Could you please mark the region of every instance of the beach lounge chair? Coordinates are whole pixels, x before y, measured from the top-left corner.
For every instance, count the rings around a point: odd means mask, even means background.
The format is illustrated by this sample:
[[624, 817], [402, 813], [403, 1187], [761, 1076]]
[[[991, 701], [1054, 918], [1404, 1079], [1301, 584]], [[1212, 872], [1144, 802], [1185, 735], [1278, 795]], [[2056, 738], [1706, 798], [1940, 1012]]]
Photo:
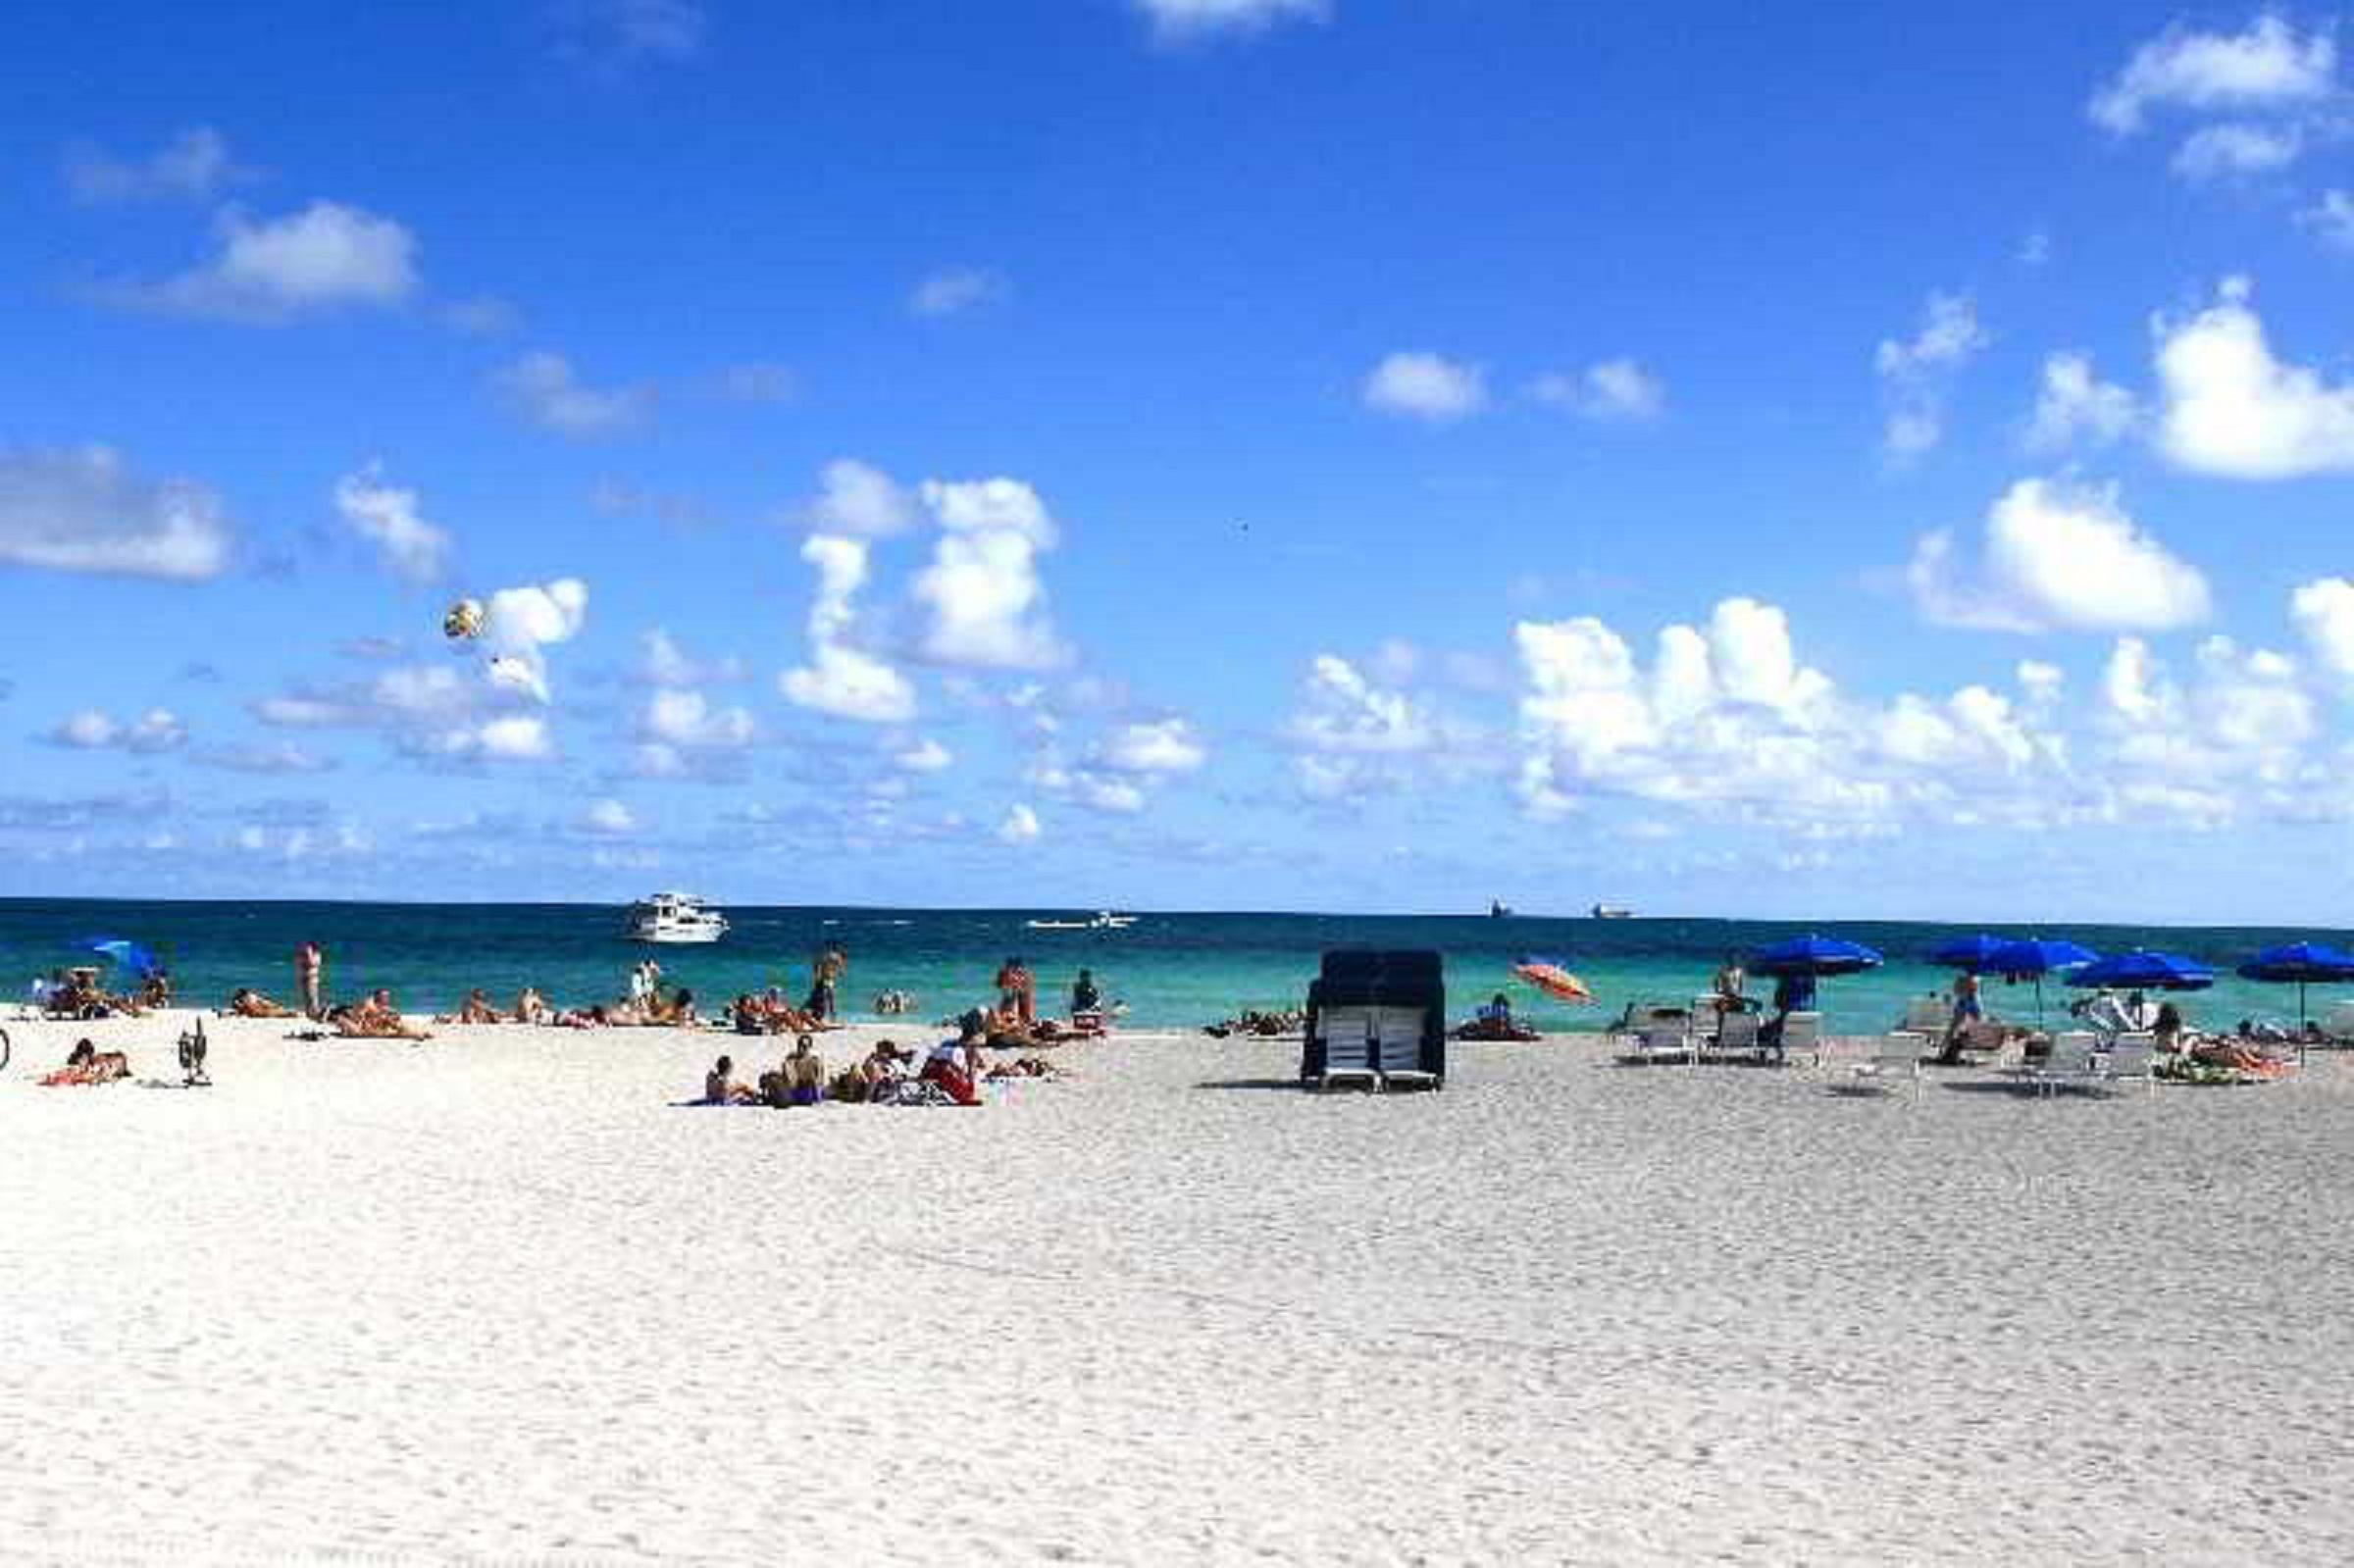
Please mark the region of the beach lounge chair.
[[1847, 1082], [1832, 1087], [1846, 1092], [1892, 1092], [1900, 1086], [1909, 1086], [1916, 1098], [1919, 1094], [1921, 1077], [1920, 1062], [1928, 1037], [1912, 1031], [1896, 1030], [1880, 1037], [1868, 1053], [1847, 1061]]
[[2342, 1000], [2331, 1004], [2319, 1023], [2320, 1032], [2330, 1041], [2339, 1044], [2354, 1043], [2354, 1000]]
[[1371, 1033], [1382, 1088], [1437, 1088], [1441, 1081], [1437, 1074], [1422, 1069], [1422, 1053], [1427, 1011], [1420, 1007], [1398, 1005], [1378, 1005], [1369, 1009]]
[[1784, 1019], [1778, 1041], [1774, 1048], [1777, 1060], [1787, 1061], [1795, 1052], [1805, 1052], [1811, 1065], [1820, 1066], [1821, 1017], [1819, 1012], [1791, 1012]]
[[1643, 1022], [1631, 1035], [1623, 1037], [1615, 1059], [1625, 1065], [1690, 1061], [1697, 1059], [1687, 1019], [1668, 1020], [1657, 1018]]
[[1373, 1089], [1381, 1087], [1381, 1076], [1373, 1053], [1372, 1009], [1361, 1007], [1335, 1007], [1318, 1012], [1317, 1025], [1324, 1051], [1324, 1065], [1318, 1087], [1327, 1089], [1339, 1087], [1356, 1087]]
[[1936, 993], [1909, 998], [1904, 1017], [1891, 1033], [1911, 1034], [1942, 1038], [1951, 1022], [1952, 1003]]
[[2098, 1082], [2103, 1086], [2140, 1084], [2154, 1094], [2159, 1083], [2155, 1075], [2155, 1038], [2149, 1034], [2128, 1034], [2119, 1036], [2108, 1051], [2094, 1058], [2093, 1065]]
[[1720, 1017], [1716, 1033], [1708, 1049], [1721, 1056], [1745, 1056], [1755, 1059], [1763, 1059], [1765, 1052], [1760, 1037], [1761, 1020], [1759, 1014], [1748, 1012], [1726, 1012]]
[[2086, 1032], [2065, 1032], [2055, 1037], [2046, 1055], [2039, 1062], [2022, 1062], [2014, 1072], [2022, 1087], [2031, 1088], [2040, 1097], [2070, 1087], [2097, 1086], [2102, 1074], [2097, 1062], [2097, 1036]]

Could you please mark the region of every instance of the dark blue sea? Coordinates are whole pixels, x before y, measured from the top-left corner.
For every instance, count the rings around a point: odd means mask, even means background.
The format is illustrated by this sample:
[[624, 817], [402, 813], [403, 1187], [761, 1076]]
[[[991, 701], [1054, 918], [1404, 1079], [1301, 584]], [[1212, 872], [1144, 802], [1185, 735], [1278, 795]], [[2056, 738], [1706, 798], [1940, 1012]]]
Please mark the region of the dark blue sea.
[[[1080, 911], [730, 907], [731, 936], [710, 947], [646, 947], [625, 938], [623, 911], [600, 906], [0, 899], [0, 960], [14, 966], [16, 987], [55, 965], [86, 961], [89, 938], [126, 937], [151, 948], [168, 964], [183, 1000], [214, 1005], [240, 984], [288, 997], [293, 948], [308, 937], [327, 947], [329, 993], [344, 998], [383, 985], [411, 1012], [449, 1009], [475, 985], [505, 1003], [531, 983], [562, 1006], [620, 996], [631, 965], [652, 953], [672, 980], [711, 1002], [771, 984], [805, 991], [813, 953], [829, 939], [846, 947], [851, 965], [840, 996], [847, 1016], [864, 1017], [873, 994], [885, 988], [912, 991], [930, 1020], [988, 998], [998, 962], [1019, 953], [1036, 969], [1044, 1001], [1059, 1002], [1080, 966], [1092, 968], [1106, 996], [1126, 1000], [1130, 1025], [1194, 1027], [1241, 1009], [1298, 1004], [1325, 947], [1356, 944], [1440, 948], [1445, 953], [1452, 1007], [1459, 1016], [1500, 988], [1546, 1028], [1597, 1027], [1634, 998], [1689, 999], [1723, 955], [1815, 929], [1864, 941], [1888, 956], [1883, 970], [1822, 983], [1827, 1027], [1842, 1034], [1879, 1030], [1898, 1015], [1908, 994], [1941, 987], [1949, 977], [1919, 961], [1940, 940], [1977, 928], [1881, 922], [1796, 924], [1685, 919], [1581, 919], [1147, 912], [1125, 931], [1036, 931], [1028, 920], [1081, 918]], [[2296, 1014], [2296, 988], [2259, 986], [2228, 976], [2229, 967], [2261, 946], [2305, 936], [2344, 942], [2347, 932], [2074, 926], [1999, 934], [2068, 936], [2104, 953], [2144, 945], [2181, 952], [2227, 972], [2216, 987], [2186, 999], [2189, 1017], [2206, 1026]], [[1561, 958], [1596, 990], [1595, 1004], [1564, 1007], [1510, 980], [1510, 964], [1526, 952]], [[2033, 1017], [2034, 991], [1989, 980], [1989, 1002], [2004, 1016]], [[2068, 992], [2053, 985], [2045, 999], [2055, 1006]], [[2315, 990], [2315, 1011], [2337, 993]]]

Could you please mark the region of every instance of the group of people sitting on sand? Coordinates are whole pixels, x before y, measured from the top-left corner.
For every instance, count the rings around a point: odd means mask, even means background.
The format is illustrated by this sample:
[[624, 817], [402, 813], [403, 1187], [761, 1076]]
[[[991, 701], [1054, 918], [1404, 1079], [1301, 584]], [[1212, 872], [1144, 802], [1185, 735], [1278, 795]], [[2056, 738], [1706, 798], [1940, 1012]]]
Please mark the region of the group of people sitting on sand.
[[810, 1034], [797, 1035], [793, 1048], [774, 1069], [759, 1074], [751, 1086], [738, 1081], [733, 1056], [721, 1055], [705, 1077], [701, 1103], [712, 1105], [812, 1106], [828, 1100], [861, 1104], [949, 1104], [967, 1106], [982, 1104], [981, 1085], [994, 1080], [1059, 1077], [1061, 1070], [1044, 1059], [1028, 1056], [991, 1066], [981, 1053], [990, 1046], [988, 1015], [977, 1008], [960, 1019], [957, 1037], [936, 1044], [911, 1074], [916, 1052], [888, 1039], [879, 1040], [865, 1056], [838, 1073], [831, 1074]]
[[809, 1007], [793, 1007], [779, 987], [771, 986], [760, 992], [740, 992], [728, 1009], [729, 1024], [736, 1034], [750, 1036], [792, 1034], [804, 1035], [835, 1027]]
[[1474, 1017], [1453, 1031], [1453, 1037], [1461, 1040], [1528, 1042], [1540, 1038], [1539, 1031], [1518, 1021], [1513, 1015], [1509, 995], [1500, 991], [1494, 994], [1490, 1002], [1477, 1009]]
[[120, 993], [108, 991], [98, 985], [98, 969], [90, 967], [53, 970], [48, 976], [36, 979], [30, 988], [29, 1001], [36, 1010], [53, 1019], [82, 1021], [121, 1016], [141, 1017], [150, 1010], [170, 1005], [170, 980], [160, 970], [148, 973], [135, 990]]
[[1204, 1027], [1203, 1033], [1219, 1039], [1238, 1035], [1264, 1037], [1274, 1037], [1304, 1032], [1307, 1018], [1305, 1009], [1258, 1010], [1246, 1008], [1238, 1014]]

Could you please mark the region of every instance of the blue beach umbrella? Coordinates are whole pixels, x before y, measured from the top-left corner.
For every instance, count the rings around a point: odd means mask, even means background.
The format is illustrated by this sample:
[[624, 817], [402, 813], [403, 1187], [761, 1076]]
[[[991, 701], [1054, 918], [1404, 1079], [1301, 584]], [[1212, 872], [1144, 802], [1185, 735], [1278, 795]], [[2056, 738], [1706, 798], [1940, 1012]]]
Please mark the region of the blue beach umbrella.
[[2354, 955], [2319, 942], [2303, 941], [2267, 947], [2236, 968], [2242, 978], [2268, 983], [2296, 984], [2299, 989], [2301, 1031], [2307, 1019], [2306, 988], [2310, 983], [2331, 984], [2354, 980]]
[[2039, 1026], [2043, 1016], [2042, 978], [2047, 974], [2065, 972], [2097, 962], [2100, 955], [2076, 943], [2061, 939], [2031, 937], [2004, 943], [1992, 956], [1987, 971], [2015, 978], [2030, 978], [2034, 982]]
[[2160, 951], [2136, 949], [2131, 952], [2105, 958], [2080, 968], [2070, 977], [2071, 986], [2087, 988], [2097, 987], [2135, 990], [2189, 990], [2205, 988], [2215, 984], [2214, 970], [2192, 959]]
[[[1850, 941], [1812, 934], [1776, 942], [1753, 953], [1747, 967], [1753, 973], [1778, 978], [1802, 978], [1808, 980], [1853, 974], [1881, 965], [1883, 956], [1874, 949]], [[1814, 1004], [1812, 984], [1800, 988], [1801, 996], [1792, 1003], [1795, 1011], [1811, 1010]]]
[[2009, 939], [1980, 932], [1975, 935], [1948, 939], [1930, 950], [1926, 957], [1929, 964], [1979, 974], [2005, 972], [1993, 960], [2000, 953], [2013, 944]]
[[1845, 939], [1810, 935], [1772, 943], [1753, 953], [1747, 966], [1751, 972], [1773, 977], [1802, 976], [1817, 978], [1853, 974], [1881, 965], [1883, 956], [1872, 948]]
[[158, 971], [156, 958], [147, 948], [127, 938], [94, 936], [85, 939], [82, 945], [90, 951], [106, 956], [119, 964], [129, 973], [143, 977]]

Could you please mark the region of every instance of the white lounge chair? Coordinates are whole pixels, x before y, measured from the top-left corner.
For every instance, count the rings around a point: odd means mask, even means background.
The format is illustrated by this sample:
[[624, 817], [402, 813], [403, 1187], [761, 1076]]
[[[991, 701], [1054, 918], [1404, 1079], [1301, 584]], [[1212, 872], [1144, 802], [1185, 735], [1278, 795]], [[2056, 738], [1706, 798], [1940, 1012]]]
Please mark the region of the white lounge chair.
[[1908, 1086], [1918, 1098], [1921, 1077], [1921, 1054], [1929, 1039], [1917, 1032], [1898, 1030], [1881, 1037], [1869, 1053], [1847, 1061], [1848, 1081], [1832, 1087], [1847, 1092], [1891, 1092], [1900, 1086]]
[[2025, 1064], [2018, 1069], [2018, 1076], [2023, 1087], [2031, 1087], [2039, 1096], [2054, 1094], [2064, 1087], [2095, 1086], [2099, 1081], [2100, 1071], [2095, 1062], [2097, 1037], [2084, 1032], [2065, 1032], [2055, 1037], [2048, 1052], [2040, 1062]]
[[1715, 1037], [1709, 1049], [1723, 1055], [1763, 1056], [1763, 1049], [1760, 1038], [1761, 1018], [1754, 1012], [1725, 1012], [1720, 1017]]
[[1681, 1062], [1694, 1059], [1694, 1049], [1687, 1024], [1683, 1020], [1672, 1023], [1654, 1022], [1637, 1029], [1617, 1052], [1616, 1059], [1622, 1063]]
[[1370, 1008], [1370, 1036], [1377, 1053], [1380, 1084], [1385, 1090], [1394, 1087], [1438, 1087], [1439, 1078], [1419, 1068], [1426, 1014], [1420, 1007], [1377, 1006]]
[[2140, 1083], [2153, 1094], [2159, 1083], [2155, 1075], [2155, 1040], [2153, 1036], [2145, 1034], [2120, 1035], [2108, 1051], [2093, 1058], [2093, 1069], [2098, 1082], [2104, 1086]]
[[2319, 1022], [2321, 1033], [2331, 1042], [2341, 1044], [2354, 1043], [2354, 1000], [2341, 1000], [2331, 1004]]
[[1950, 1025], [1952, 1004], [1937, 994], [1910, 997], [1903, 1020], [1890, 1032], [1920, 1035], [1941, 1038]]
[[1819, 1012], [1806, 1011], [1787, 1014], [1783, 1021], [1776, 1051], [1779, 1058], [1786, 1061], [1795, 1053], [1803, 1051], [1808, 1055], [1811, 1065], [1820, 1066], [1821, 1016]]
[[1379, 1090], [1382, 1079], [1373, 1053], [1373, 1010], [1365, 1007], [1340, 1007], [1319, 1011], [1316, 1027], [1324, 1045], [1325, 1057], [1319, 1087], [1326, 1089], [1347, 1086]]

